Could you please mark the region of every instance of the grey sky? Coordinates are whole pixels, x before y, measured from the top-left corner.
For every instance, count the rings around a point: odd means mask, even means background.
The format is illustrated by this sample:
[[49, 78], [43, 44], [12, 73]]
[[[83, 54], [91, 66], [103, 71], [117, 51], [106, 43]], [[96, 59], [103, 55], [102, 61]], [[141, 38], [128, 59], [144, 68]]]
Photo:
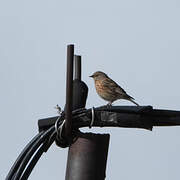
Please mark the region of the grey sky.
[[[53, 108], [57, 103], [63, 107], [65, 100], [66, 45], [73, 42], [76, 47], [76, 53], [82, 55], [83, 63], [83, 80], [89, 85], [89, 91], [87, 107], [98, 106], [106, 103], [98, 97], [95, 91], [93, 81], [88, 76], [98, 70], [104, 71], [119, 84], [142, 105], [151, 105], [156, 108], [180, 110], [180, 87], [179, 82], [180, 50], [180, 2], [176, 0], [152, 0], [146, 1], [140, 0], [112, 1], [87, 1], [33, 0], [29, 1], [17, 0], [1, 1], [0, 2], [0, 80], [1, 84], [0, 97], [1, 117], [0, 136], [1, 146], [0, 179], [4, 179], [13, 163], [23, 148], [38, 131], [37, 119], [57, 115]], [[115, 179], [156, 180], [160, 179], [167, 180], [179, 180], [180, 144], [180, 127], [167, 127], [165, 128], [155, 128], [152, 132], [136, 129], [110, 128], [94, 128], [92, 132], [107, 132], [111, 133], [109, 153], [107, 167], [107, 179]], [[64, 179], [67, 154], [67, 149], [61, 149], [53, 145], [46, 154], [42, 156], [29, 179]], [[133, 105], [126, 101], [117, 101], [114, 105]]]

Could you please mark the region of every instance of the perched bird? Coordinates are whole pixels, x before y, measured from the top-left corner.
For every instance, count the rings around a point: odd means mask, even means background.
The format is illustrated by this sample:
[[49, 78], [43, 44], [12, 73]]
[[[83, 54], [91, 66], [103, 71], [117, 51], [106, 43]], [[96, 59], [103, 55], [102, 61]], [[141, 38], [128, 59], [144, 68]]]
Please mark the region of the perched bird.
[[94, 74], [89, 77], [92, 77], [94, 79], [95, 85], [96, 90], [99, 96], [105, 100], [108, 101], [108, 105], [112, 105], [113, 102], [119, 99], [123, 99], [128, 100], [135, 104], [135, 105], [140, 106], [134, 100], [134, 98], [130, 96], [115, 82], [111, 79], [104, 73], [100, 71], [96, 71], [98, 72], [92, 73]]

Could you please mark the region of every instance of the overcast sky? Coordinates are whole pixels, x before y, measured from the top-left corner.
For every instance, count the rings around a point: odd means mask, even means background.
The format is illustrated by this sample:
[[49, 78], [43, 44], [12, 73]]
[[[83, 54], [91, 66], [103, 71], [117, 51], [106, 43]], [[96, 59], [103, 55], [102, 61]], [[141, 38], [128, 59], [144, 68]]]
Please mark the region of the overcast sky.
[[[179, 83], [180, 51], [180, 0], [153, 0], [99, 1], [93, 0], [89, 1], [35, 0], [28, 1], [20, 0], [1, 0], [0, 5], [0, 78], [1, 85], [0, 96], [0, 114], [1, 118], [0, 135], [1, 146], [0, 151], [0, 179], [4, 179], [15, 160], [25, 146], [38, 132], [37, 119], [57, 115], [54, 106], [58, 103], [62, 108], [65, 102], [66, 46], [70, 43], [75, 43], [75, 54], [82, 54], [82, 71], [83, 79], [89, 87], [89, 93], [87, 103], [87, 107], [104, 105], [106, 102], [99, 98], [95, 91], [93, 81], [88, 76], [95, 71], [100, 70], [105, 72], [125, 89], [129, 95], [133, 96], [140, 105], [151, 105], [155, 108], [165, 109], [180, 110], [180, 87]], [[180, 176], [179, 168], [180, 160], [180, 127], [155, 127], [152, 132], [140, 129], [102, 128], [84, 129], [84, 131], [107, 132], [111, 135], [107, 166], [107, 179], [146, 180], [172, 179], [179, 180]], [[52, 145], [47, 153], [42, 156], [31, 175], [29, 180], [42, 179], [51, 179], [55, 180], [64, 179], [68, 149], [62, 149]], [[113, 105], [133, 105], [127, 101], [119, 100]]]

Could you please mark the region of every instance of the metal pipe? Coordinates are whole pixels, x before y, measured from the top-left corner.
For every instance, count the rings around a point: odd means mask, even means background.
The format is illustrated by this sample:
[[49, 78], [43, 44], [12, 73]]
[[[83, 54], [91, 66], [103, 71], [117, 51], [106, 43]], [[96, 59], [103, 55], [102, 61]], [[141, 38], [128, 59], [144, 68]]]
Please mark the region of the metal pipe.
[[66, 115], [65, 129], [65, 133], [67, 138], [70, 137], [71, 133], [72, 125], [72, 101], [73, 97], [72, 99], [73, 91], [73, 65], [74, 49], [74, 45], [68, 45], [67, 48], [67, 67], [66, 84], [66, 108], [65, 112], [66, 110], [65, 117]]
[[105, 175], [107, 158], [109, 143], [110, 135], [108, 134], [102, 134], [84, 133], [80, 133], [80, 135], [78, 135], [78, 138], [75, 143], [72, 144], [69, 149], [68, 156], [66, 171], [66, 176], [65, 180], [103, 180], [105, 179]]
[[75, 79], [81, 80], [81, 56], [77, 55], [74, 56], [75, 66]]

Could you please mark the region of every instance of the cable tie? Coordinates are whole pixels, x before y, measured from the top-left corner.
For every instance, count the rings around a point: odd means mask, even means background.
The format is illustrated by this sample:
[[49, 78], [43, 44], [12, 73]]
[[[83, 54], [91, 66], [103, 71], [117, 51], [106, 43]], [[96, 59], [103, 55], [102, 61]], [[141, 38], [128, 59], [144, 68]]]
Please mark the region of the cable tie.
[[91, 108], [92, 117], [91, 122], [89, 126], [89, 128], [92, 128], [92, 124], [93, 126], [95, 116], [94, 107]]
[[60, 120], [60, 117], [62, 116], [59, 116], [56, 121], [55, 124], [55, 131], [58, 132], [58, 124]]
[[66, 120], [64, 119], [62, 123], [59, 128], [59, 136], [61, 140], [62, 138], [62, 131]]
[[57, 139], [60, 140], [62, 140], [63, 139], [62, 134], [63, 129], [65, 122], [65, 118], [59, 127], [56, 131], [57, 135]]

